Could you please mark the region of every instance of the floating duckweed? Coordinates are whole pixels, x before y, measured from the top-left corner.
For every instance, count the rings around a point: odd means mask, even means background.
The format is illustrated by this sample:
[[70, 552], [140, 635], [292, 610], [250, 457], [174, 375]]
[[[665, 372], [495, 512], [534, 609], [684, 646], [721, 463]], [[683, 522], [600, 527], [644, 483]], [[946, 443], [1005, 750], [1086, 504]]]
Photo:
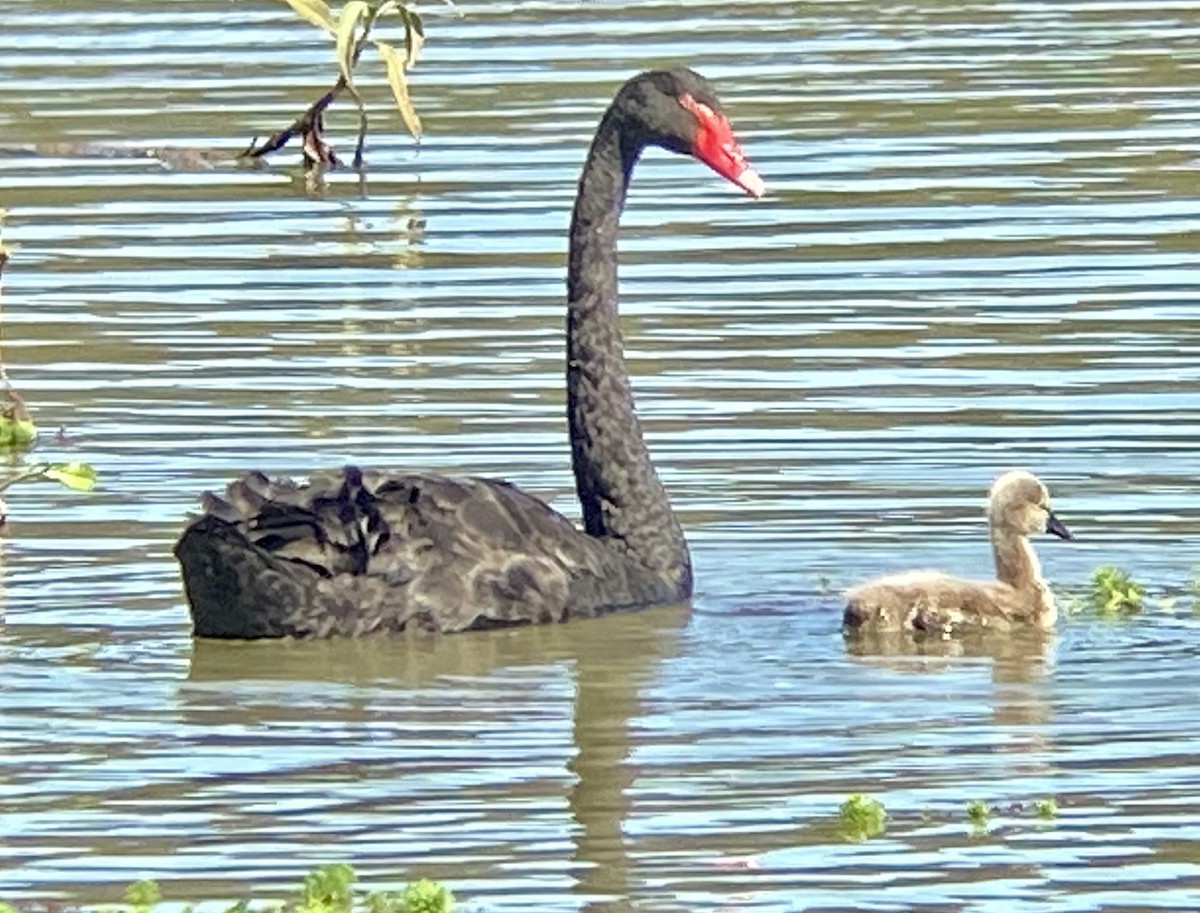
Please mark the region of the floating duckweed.
[[1123, 569], [1112, 565], [1102, 565], [1092, 572], [1089, 595], [1092, 607], [1100, 614], [1114, 614], [1121, 611], [1138, 612], [1143, 608], [1144, 602], [1143, 588], [1133, 580], [1129, 573]]
[[[454, 899], [450, 890], [440, 883], [426, 879], [421, 879], [408, 885], [401, 891], [399, 897], [401, 902], [400, 913], [449, 913], [453, 908]], [[372, 913], [389, 913], [383, 910], [372, 910]]]
[[147, 913], [162, 900], [162, 895], [158, 885], [154, 880], [144, 879], [132, 883], [126, 887], [123, 897], [125, 903], [132, 909], [133, 913]]
[[308, 874], [303, 881], [298, 909], [302, 913], [335, 913], [351, 908], [353, 900], [353, 886], [357, 876], [350, 865], [343, 863], [332, 863], [320, 866]]
[[887, 813], [881, 801], [861, 794], [852, 794], [840, 806], [839, 815], [844, 835], [851, 840], [862, 841], [882, 834], [885, 830]]
[[1057, 803], [1053, 797], [1048, 797], [1036, 801], [1035, 806], [1035, 810], [1038, 817], [1047, 820], [1055, 818], [1058, 811]]
[[[344, 913], [453, 913], [454, 896], [444, 884], [427, 879], [419, 879], [399, 891], [363, 894], [355, 892], [356, 873], [352, 867], [344, 863], [334, 863], [316, 867], [304, 878], [299, 895], [291, 903], [263, 902], [241, 899], [226, 908], [225, 913]], [[155, 881], [147, 879], [132, 883], [124, 890], [124, 903], [103, 907], [111, 913], [152, 913], [163, 899], [161, 890]], [[17, 906], [0, 900], [0, 913], [21, 913]], [[181, 913], [195, 913], [193, 904], [180, 907]]]
[[989, 805], [983, 800], [975, 800], [968, 803], [967, 808], [967, 815], [970, 821], [977, 827], [986, 827], [991, 815], [992, 811]]

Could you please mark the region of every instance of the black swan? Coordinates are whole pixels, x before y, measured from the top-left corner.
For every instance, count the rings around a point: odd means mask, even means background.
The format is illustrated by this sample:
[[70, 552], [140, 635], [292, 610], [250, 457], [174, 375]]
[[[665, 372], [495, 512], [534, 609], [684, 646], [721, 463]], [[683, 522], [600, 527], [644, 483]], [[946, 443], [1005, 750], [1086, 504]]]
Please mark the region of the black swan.
[[713, 90], [700, 75], [683, 68], [641, 73], [623, 85], [600, 122], [579, 182], [569, 237], [567, 340], [567, 399], [573, 466], [584, 523], [583, 531], [539, 500], [504, 481], [349, 467], [316, 475], [306, 485], [253, 472], [229, 485], [225, 497], [204, 495], [204, 513], [187, 527], [176, 546], [196, 636], [233, 638], [354, 636], [410, 628], [447, 632], [526, 623], [546, 623], [685, 600], [692, 594], [692, 572], [687, 542], [652, 463], [634, 407], [617, 307], [617, 232], [631, 173], [643, 149], [651, 144], [694, 157], [757, 198], [765, 191], [762, 180], [748, 165]]

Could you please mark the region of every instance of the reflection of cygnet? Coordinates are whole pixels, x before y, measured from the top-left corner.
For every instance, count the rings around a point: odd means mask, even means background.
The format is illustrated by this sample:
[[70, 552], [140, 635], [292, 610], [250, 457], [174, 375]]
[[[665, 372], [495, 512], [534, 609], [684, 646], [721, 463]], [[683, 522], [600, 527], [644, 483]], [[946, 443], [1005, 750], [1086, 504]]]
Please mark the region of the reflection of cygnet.
[[847, 590], [844, 623], [846, 629], [946, 632], [962, 627], [1008, 628], [1014, 626], [1052, 627], [1058, 615], [1050, 589], [1042, 578], [1039, 562], [1027, 537], [1032, 533], [1049, 532], [1066, 540], [1074, 537], [1050, 510], [1047, 488], [1029, 472], [1014, 469], [1001, 475], [991, 487], [988, 512], [997, 580], [981, 581], [958, 578], [937, 571], [917, 570], [881, 576]]

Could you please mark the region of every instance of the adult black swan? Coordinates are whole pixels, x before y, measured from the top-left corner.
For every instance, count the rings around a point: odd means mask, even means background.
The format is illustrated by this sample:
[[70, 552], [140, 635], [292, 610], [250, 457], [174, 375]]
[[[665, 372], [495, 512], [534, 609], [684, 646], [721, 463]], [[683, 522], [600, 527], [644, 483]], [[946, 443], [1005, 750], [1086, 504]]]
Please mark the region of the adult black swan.
[[568, 243], [567, 398], [574, 473], [584, 522], [583, 531], [541, 501], [503, 481], [349, 467], [315, 476], [305, 485], [252, 472], [229, 485], [225, 498], [206, 493], [203, 515], [189, 525], [176, 546], [196, 636], [229, 638], [351, 636], [416, 627], [445, 633], [519, 623], [553, 622], [688, 599], [692, 592], [692, 572], [686, 540], [651, 461], [634, 407], [617, 308], [617, 230], [631, 174], [643, 148], [652, 144], [693, 156], [756, 197], [765, 190], [761, 178], [749, 167], [712, 89], [702, 77], [686, 68], [640, 73], [622, 87], [601, 120], [580, 178]]

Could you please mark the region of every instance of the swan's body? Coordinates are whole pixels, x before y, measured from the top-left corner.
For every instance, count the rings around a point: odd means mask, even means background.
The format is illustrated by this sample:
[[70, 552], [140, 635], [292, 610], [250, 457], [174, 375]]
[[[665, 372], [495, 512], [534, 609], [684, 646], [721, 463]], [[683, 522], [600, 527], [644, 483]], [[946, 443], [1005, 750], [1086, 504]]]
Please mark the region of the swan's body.
[[253, 472], [230, 485], [224, 498], [206, 494], [204, 514], [187, 528], [176, 546], [196, 635], [219, 637], [331, 636], [402, 630], [411, 626], [444, 632], [522, 623], [549, 622], [688, 599], [693, 579], [686, 540], [648, 453], [634, 408], [617, 311], [616, 236], [630, 173], [648, 143], [695, 156], [757, 197], [764, 187], [748, 167], [714, 95], [701, 76], [682, 70], [646, 72], [626, 82], [602, 119], [583, 170], [571, 226], [568, 273], [567, 394], [573, 465], [584, 522], [583, 531], [539, 500], [502, 481], [349, 468], [316, 476], [305, 486]]
[[849, 630], [949, 632], [961, 628], [1053, 627], [1057, 614], [1054, 601], [1028, 537], [1033, 532], [1048, 532], [1068, 540], [1072, 535], [1050, 510], [1048, 493], [1044, 485], [1028, 472], [1017, 470], [1000, 475], [991, 488], [988, 513], [997, 579], [984, 581], [959, 578], [934, 570], [916, 570], [882, 576], [847, 590], [843, 625]]

